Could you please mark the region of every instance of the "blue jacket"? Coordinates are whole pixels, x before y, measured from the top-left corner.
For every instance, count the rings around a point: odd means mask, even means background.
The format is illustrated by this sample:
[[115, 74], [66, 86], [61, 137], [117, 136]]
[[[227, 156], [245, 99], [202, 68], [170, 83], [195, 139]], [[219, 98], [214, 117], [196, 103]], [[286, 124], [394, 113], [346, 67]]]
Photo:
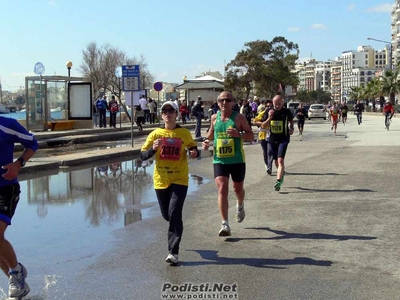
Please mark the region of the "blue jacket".
[[12, 184], [18, 182], [17, 178], [11, 181], [6, 180], [1, 176], [8, 171], [1, 168], [3, 166], [13, 162], [14, 146], [15, 143], [20, 143], [26, 148], [32, 149], [35, 153], [39, 145], [33, 135], [28, 132], [17, 120], [10, 118], [0, 116], [0, 180], [0, 187]]

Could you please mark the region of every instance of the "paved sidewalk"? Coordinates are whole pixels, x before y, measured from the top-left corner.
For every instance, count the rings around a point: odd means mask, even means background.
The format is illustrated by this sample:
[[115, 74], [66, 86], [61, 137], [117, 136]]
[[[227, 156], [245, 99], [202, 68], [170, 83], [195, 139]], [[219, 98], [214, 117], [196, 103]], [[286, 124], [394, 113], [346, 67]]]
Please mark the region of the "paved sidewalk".
[[[382, 117], [365, 115], [362, 126], [357, 125], [354, 116], [350, 116], [346, 126], [339, 124], [337, 136], [331, 132], [329, 122], [320, 120], [306, 121], [303, 141], [294, 135], [287, 152], [285, 181], [280, 192], [273, 191], [275, 176], [267, 175], [263, 165], [260, 145], [245, 145], [247, 169], [246, 181], [245, 220], [239, 224], [234, 221], [234, 196], [230, 185], [230, 223], [233, 236], [226, 238], [217, 237], [220, 224], [211, 158], [204, 153], [204, 158], [191, 162], [190, 173], [212, 180], [199, 186], [196, 192], [188, 195], [184, 210], [184, 233], [180, 253], [181, 264], [173, 268], [164, 262], [167, 252], [167, 224], [160, 215], [137, 222], [114, 232], [114, 241], [100, 259], [88, 262], [82, 257], [75, 258], [80, 262], [79, 270], [71, 269], [68, 263], [46, 267], [57, 280], [48, 291], [48, 299], [161, 299], [163, 287], [174, 285], [177, 291], [168, 290], [169, 295], [183, 295], [187, 299], [202, 299], [197, 292], [179, 293], [188, 286], [223, 284], [237, 288], [238, 299], [336, 299], [385, 300], [400, 299], [400, 241], [399, 237], [400, 219], [400, 199], [398, 195], [398, 181], [400, 169], [395, 167], [399, 163], [400, 137], [400, 121], [395, 120], [389, 131], [384, 130]], [[33, 295], [42, 289], [44, 274], [32, 275], [29, 280]], [[46, 246], [30, 259], [41, 260], [45, 266], [46, 255], [57, 255], [57, 253], [46, 253]], [[90, 257], [102, 247], [102, 241], [98, 241], [90, 249], [86, 249], [86, 257]], [[216, 295], [209, 290], [202, 294], [203, 299]], [[78, 234], [75, 247], [79, 246]]]

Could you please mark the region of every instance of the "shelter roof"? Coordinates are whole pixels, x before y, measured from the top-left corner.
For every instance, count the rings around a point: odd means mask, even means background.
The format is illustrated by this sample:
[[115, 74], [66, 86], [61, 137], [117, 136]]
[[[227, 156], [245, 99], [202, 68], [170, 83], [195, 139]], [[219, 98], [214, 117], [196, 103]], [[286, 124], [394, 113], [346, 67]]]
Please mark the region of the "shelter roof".
[[220, 89], [224, 89], [224, 81], [210, 75], [206, 75], [206, 76], [199, 77], [194, 79], [190, 79], [181, 84], [175, 87], [178, 89], [213, 89], [215, 88]]
[[204, 76], [193, 79], [187, 80], [190, 81], [214, 81], [223, 82], [223, 80], [217, 78], [210, 75], [205, 75], [207, 76]]
[[215, 82], [210, 82], [196, 81], [198, 82], [192, 81], [186, 81], [186, 82], [182, 84], [175, 87], [177, 89], [213, 89], [215, 88], [220, 89], [224, 89], [224, 85], [223, 82], [219, 82], [213, 81]]

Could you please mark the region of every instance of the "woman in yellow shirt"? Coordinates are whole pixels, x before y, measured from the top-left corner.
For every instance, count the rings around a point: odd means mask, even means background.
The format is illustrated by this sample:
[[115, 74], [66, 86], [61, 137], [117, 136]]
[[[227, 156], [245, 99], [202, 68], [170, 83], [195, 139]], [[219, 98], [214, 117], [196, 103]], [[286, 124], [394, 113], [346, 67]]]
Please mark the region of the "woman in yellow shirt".
[[263, 155], [265, 166], [267, 170], [267, 172], [270, 176], [272, 173], [272, 167], [273, 159], [272, 150], [269, 143], [269, 125], [263, 125], [263, 123], [268, 117], [268, 112], [271, 107], [272, 109], [272, 102], [271, 100], [267, 100], [265, 104], [265, 110], [259, 113], [253, 122], [255, 125], [260, 126], [259, 134], [258, 136], [258, 140], [260, 141], [262, 149], [263, 149]]
[[176, 120], [179, 110], [175, 103], [171, 101], [166, 101], [161, 108], [162, 118], [165, 124], [162, 128], [158, 128], [152, 131], [148, 136], [141, 150], [141, 160], [147, 160], [155, 155], [155, 162], [153, 178], [155, 190], [163, 218], [169, 222], [168, 237], [168, 249], [169, 253], [166, 259], [168, 263], [174, 264], [178, 263], [179, 246], [181, 239], [183, 230], [182, 211], [188, 188], [188, 166], [186, 150], [188, 150], [190, 157], [197, 158], [200, 153], [197, 148], [197, 144], [193, 139], [189, 130], [177, 124]]

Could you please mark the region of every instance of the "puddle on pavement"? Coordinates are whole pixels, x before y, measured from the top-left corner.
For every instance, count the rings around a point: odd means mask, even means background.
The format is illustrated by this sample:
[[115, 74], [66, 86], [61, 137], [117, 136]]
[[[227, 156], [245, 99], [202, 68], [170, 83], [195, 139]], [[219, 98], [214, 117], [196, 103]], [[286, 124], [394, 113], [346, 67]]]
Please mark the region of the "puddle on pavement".
[[[74, 257], [85, 254], [87, 250], [100, 241], [105, 241], [102, 250], [107, 250], [106, 241], [110, 240], [110, 232], [146, 218], [160, 215], [152, 178], [154, 161], [143, 162], [139, 159], [135, 160], [108, 164], [92, 168], [60, 172], [54, 175], [39, 177], [21, 181], [21, 198], [11, 225], [7, 230], [10, 240], [20, 253], [26, 252], [31, 255], [33, 245], [43, 245], [47, 251], [68, 256], [69, 252], [75, 252]], [[194, 192], [200, 184], [206, 184], [209, 180], [190, 173], [188, 193]], [[35, 249], [32, 254], [41, 250]]]
[[[131, 147], [132, 143], [131, 139], [126, 139], [122, 140], [106, 141], [101, 141], [90, 143], [71, 143], [59, 144], [52, 147], [44, 148], [39, 148], [35, 154], [35, 158], [55, 156], [68, 154], [79, 153], [83, 151], [99, 150], [103, 149], [107, 149], [121, 147]], [[143, 137], [135, 137], [134, 142], [134, 146], [141, 146], [147, 137]], [[21, 152], [16, 152], [15, 155], [16, 156]]]

